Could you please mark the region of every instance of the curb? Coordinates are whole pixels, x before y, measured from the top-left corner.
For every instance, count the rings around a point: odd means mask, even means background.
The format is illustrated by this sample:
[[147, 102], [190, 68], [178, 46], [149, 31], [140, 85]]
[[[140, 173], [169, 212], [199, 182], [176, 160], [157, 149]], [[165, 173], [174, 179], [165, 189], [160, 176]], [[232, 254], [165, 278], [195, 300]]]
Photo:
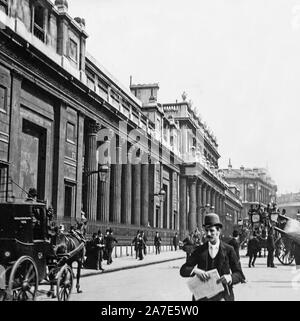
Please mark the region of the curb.
[[182, 256], [182, 257], [167, 259], [159, 261], [147, 262], [140, 264], [135, 264], [133, 265], [116, 268], [111, 268], [113, 269], [106, 270], [103, 272], [95, 270], [94, 272], [90, 272], [83, 275], [84, 274], [81, 274], [81, 278], [83, 278], [91, 276], [106, 274], [108, 273], [131, 269], [143, 267], [151, 265], [157, 264], [174, 261], [179, 260], [186, 258], [186, 256]]

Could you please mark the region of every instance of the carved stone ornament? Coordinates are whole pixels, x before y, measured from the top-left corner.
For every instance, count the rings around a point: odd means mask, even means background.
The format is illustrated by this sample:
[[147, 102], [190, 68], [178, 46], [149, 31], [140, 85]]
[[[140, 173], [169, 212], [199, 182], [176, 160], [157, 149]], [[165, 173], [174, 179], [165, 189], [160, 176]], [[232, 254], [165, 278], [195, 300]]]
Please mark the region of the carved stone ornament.
[[96, 134], [100, 131], [102, 127], [100, 123], [93, 121], [92, 121], [88, 123], [89, 134]]

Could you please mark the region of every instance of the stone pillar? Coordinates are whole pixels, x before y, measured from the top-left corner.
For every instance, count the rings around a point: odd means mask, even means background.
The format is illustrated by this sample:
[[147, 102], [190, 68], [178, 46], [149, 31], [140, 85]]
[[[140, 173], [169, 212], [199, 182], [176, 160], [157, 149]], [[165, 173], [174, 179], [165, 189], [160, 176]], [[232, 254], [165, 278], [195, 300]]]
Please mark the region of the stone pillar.
[[219, 202], [219, 195], [217, 191], [215, 193], [215, 213], [219, 214], [220, 212], [219, 205], [218, 200]]
[[200, 230], [202, 226], [202, 215], [203, 211], [202, 206], [202, 182], [200, 181], [198, 181], [197, 188], [197, 226]]
[[122, 164], [120, 164], [120, 160], [121, 148], [117, 146], [117, 155], [116, 164], [112, 164], [111, 169], [111, 187], [110, 208], [110, 221], [114, 223], [120, 223], [121, 221], [121, 197], [122, 183], [121, 185], [122, 177]]
[[211, 207], [214, 207], [213, 213], [214, 211], [215, 213], [216, 207], [215, 209], [215, 191], [212, 187], [211, 189], [210, 198], [210, 203]]
[[134, 164], [136, 165], [132, 165], [133, 175], [132, 187], [133, 191], [133, 199], [132, 208], [133, 220], [133, 224], [138, 226], [141, 225], [141, 164]]
[[206, 203], [205, 205], [209, 204], [211, 207], [211, 196], [210, 198], [211, 194], [210, 196], [211, 187], [207, 185], [206, 190]]
[[187, 178], [182, 176], [180, 176], [180, 220], [180, 232], [179, 230], [180, 235], [180, 239], [183, 240], [185, 236], [186, 232], [186, 223], [187, 201]]
[[131, 163], [130, 163], [122, 165], [122, 205], [121, 222], [128, 225], [132, 222], [131, 216], [132, 208], [132, 167]]
[[142, 172], [142, 182], [141, 186], [142, 190], [141, 189], [142, 198], [141, 211], [142, 209], [141, 224], [143, 226], [148, 226], [149, 218], [149, 165], [147, 164], [142, 164], [141, 170]]
[[190, 204], [189, 208], [188, 225], [189, 232], [191, 232], [195, 231], [197, 225], [196, 212], [196, 179], [194, 178], [190, 178], [189, 181], [189, 200]]
[[[99, 173], [98, 178], [98, 212], [97, 210], [98, 216], [98, 220], [102, 222], [103, 223], [108, 223], [109, 221], [109, 212], [110, 192], [110, 169], [109, 172], [104, 175], [104, 174]], [[99, 168], [100, 170], [100, 166], [99, 164]]]
[[82, 204], [83, 174], [83, 155], [84, 133], [84, 115], [80, 113], [78, 113], [78, 131], [77, 129], [78, 135], [77, 157], [77, 174], [76, 172], [77, 180], [77, 184], [76, 203], [76, 217], [79, 219], [81, 216]]
[[86, 147], [86, 207], [86, 213], [88, 220], [92, 221], [96, 221], [97, 217], [97, 194], [98, 178], [97, 149], [97, 134], [101, 128], [100, 124], [94, 121], [90, 121], [88, 124], [88, 129]]
[[[15, 183], [19, 184], [20, 174], [20, 162], [19, 158], [20, 144], [20, 136], [22, 129], [22, 125], [20, 119], [20, 102], [22, 82], [22, 75], [21, 75], [15, 71], [11, 73], [11, 88], [10, 111], [10, 133], [9, 140], [10, 140], [8, 157], [9, 165], [8, 175]], [[26, 195], [20, 195], [21, 191], [16, 184], [13, 184], [9, 178], [8, 183], [8, 191], [7, 200], [11, 201], [13, 196], [17, 198], [24, 196], [21, 198], [26, 198]]]

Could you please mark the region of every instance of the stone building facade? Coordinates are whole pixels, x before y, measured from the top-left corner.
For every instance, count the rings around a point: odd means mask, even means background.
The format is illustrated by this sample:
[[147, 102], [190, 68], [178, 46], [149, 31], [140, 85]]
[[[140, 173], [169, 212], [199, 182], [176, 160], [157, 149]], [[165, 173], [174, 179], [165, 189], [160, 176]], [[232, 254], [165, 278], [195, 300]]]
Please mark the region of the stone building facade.
[[89, 222], [88, 233], [111, 226], [121, 241], [128, 242], [138, 229], [146, 229], [150, 238], [158, 229], [165, 240], [169, 240], [176, 231], [180, 231], [182, 237], [189, 231], [201, 226], [204, 214], [213, 206], [224, 222], [226, 201], [234, 196], [226, 192], [229, 186], [218, 171], [219, 154], [216, 140], [185, 100], [181, 103], [161, 104], [157, 101], [158, 85], [132, 85], [130, 91], [125, 88], [96, 61], [86, 50], [87, 36], [84, 19], [69, 17], [67, 0], [45, 0], [0, 0], [0, 202], [11, 202], [17, 199], [25, 199], [29, 188], [34, 187], [38, 190], [38, 199], [46, 201], [53, 206], [58, 221], [71, 225], [79, 218], [82, 210], [86, 212]]
[[233, 169], [230, 163], [227, 169], [222, 170], [225, 178], [229, 183], [237, 186], [240, 191], [243, 207], [242, 215], [242, 219], [247, 219], [249, 210], [251, 205], [256, 205], [261, 204], [264, 208], [270, 203], [276, 203], [276, 199], [277, 187], [275, 183], [270, 176], [267, 170], [262, 168], [254, 168], [252, 169], [243, 167], [243, 166], [238, 169]]
[[277, 197], [277, 202], [278, 208], [282, 211], [284, 208], [286, 211], [286, 215], [294, 219], [296, 219], [300, 221], [300, 193], [289, 193], [287, 194], [282, 194]]

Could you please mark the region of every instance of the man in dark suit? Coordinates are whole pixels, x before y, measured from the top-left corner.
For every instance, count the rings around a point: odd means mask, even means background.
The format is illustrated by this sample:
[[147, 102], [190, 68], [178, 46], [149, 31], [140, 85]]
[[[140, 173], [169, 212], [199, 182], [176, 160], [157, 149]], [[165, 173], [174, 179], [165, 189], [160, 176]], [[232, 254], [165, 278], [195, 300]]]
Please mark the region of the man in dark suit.
[[107, 233], [104, 239], [105, 244], [105, 248], [107, 252], [107, 265], [109, 265], [113, 262], [112, 258], [112, 254], [115, 243], [119, 243], [118, 242], [113, 235], [113, 233], [112, 229], [107, 229], [106, 232]]
[[220, 235], [222, 227], [222, 222], [221, 224], [218, 214], [211, 213], [205, 216], [205, 222], [204, 226], [206, 231], [206, 237], [208, 241], [204, 244], [199, 246], [191, 255], [187, 260], [187, 262], [180, 268], [180, 275], [183, 277], [192, 277], [196, 275], [204, 282], [208, 280], [210, 276], [205, 272], [216, 268], [220, 276], [219, 282], [223, 284], [224, 288], [224, 291], [209, 299], [205, 298], [200, 301], [219, 301], [223, 300], [228, 301], [234, 301], [233, 285], [240, 283], [243, 278], [242, 270], [233, 247], [220, 240]]
[[177, 249], [179, 242], [178, 235], [176, 231], [174, 238], [173, 236], [173, 240], [172, 243], [173, 241], [174, 250], [177, 251]]
[[[240, 252], [239, 254], [240, 246], [240, 242], [239, 238], [240, 236], [239, 231], [235, 230], [234, 229], [232, 236], [232, 237], [228, 243], [230, 245], [234, 248], [236, 255], [238, 259], [240, 265], [241, 265], [240, 258]], [[243, 281], [242, 279], [241, 283], [246, 283], [246, 279], [243, 273]]]
[[274, 264], [274, 255], [275, 247], [274, 232], [273, 227], [270, 227], [267, 239], [267, 248], [268, 252], [267, 261], [267, 267], [276, 268], [276, 267]]

